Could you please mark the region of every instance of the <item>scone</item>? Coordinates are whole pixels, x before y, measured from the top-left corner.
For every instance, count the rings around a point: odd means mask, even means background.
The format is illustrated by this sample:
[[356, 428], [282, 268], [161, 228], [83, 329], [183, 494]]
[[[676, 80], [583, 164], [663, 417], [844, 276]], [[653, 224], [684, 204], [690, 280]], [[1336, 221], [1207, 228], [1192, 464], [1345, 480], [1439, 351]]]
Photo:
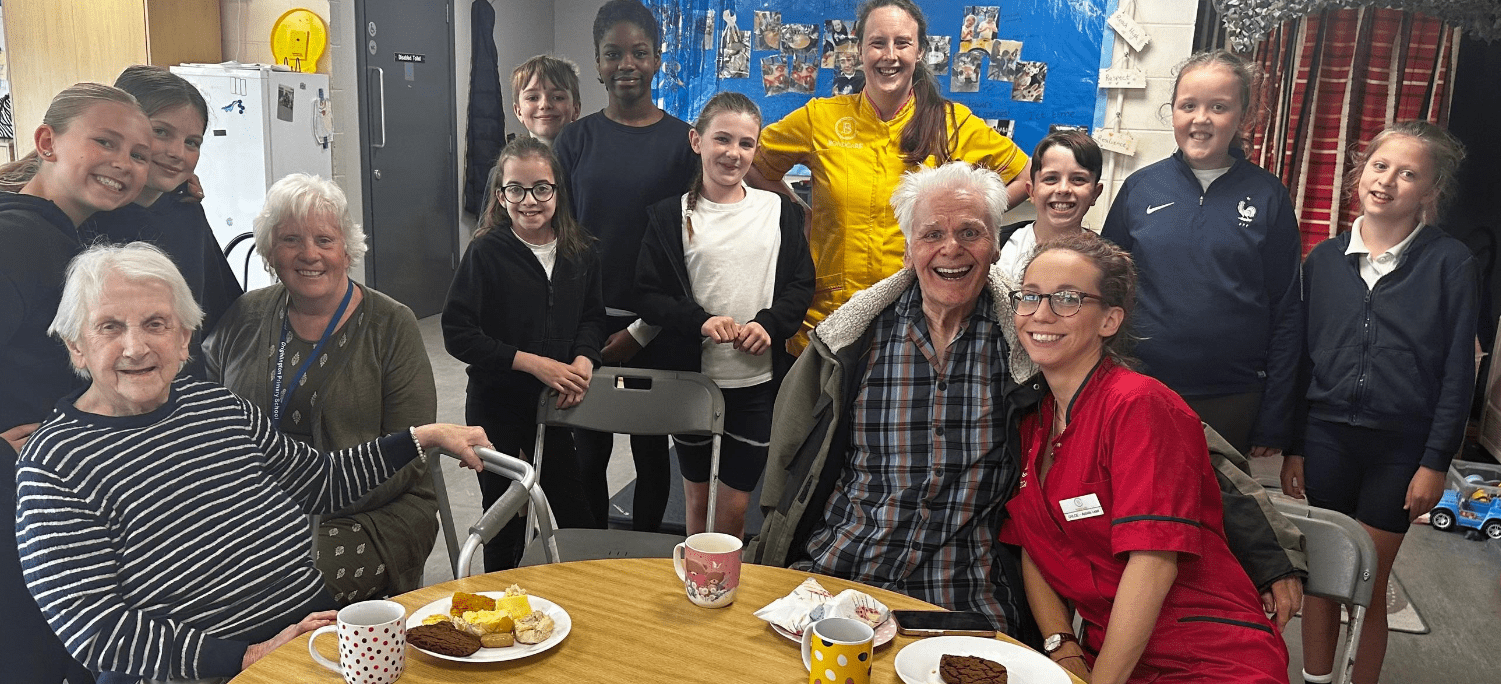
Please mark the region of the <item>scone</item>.
[[516, 642], [523, 644], [538, 644], [550, 637], [555, 627], [554, 620], [539, 610], [532, 613], [515, 621]]
[[457, 629], [452, 624], [443, 624], [423, 625], [408, 629], [407, 634], [407, 642], [421, 649], [446, 656], [463, 657], [471, 655], [480, 649], [482, 644], [478, 637]]
[[973, 656], [951, 655], [942, 655], [940, 662], [939, 671], [942, 681], [948, 684], [1006, 684], [1008, 676], [1004, 665], [987, 659]]

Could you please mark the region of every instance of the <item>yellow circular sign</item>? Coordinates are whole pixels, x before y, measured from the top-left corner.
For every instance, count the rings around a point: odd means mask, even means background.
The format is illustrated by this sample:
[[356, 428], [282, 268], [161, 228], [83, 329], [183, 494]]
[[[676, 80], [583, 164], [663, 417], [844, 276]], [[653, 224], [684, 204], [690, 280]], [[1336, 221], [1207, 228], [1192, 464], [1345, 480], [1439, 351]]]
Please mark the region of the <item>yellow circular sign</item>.
[[308, 73], [316, 72], [318, 63], [328, 43], [327, 27], [322, 18], [310, 10], [298, 8], [287, 11], [273, 24], [270, 40], [272, 53], [277, 63], [289, 66], [295, 70]]

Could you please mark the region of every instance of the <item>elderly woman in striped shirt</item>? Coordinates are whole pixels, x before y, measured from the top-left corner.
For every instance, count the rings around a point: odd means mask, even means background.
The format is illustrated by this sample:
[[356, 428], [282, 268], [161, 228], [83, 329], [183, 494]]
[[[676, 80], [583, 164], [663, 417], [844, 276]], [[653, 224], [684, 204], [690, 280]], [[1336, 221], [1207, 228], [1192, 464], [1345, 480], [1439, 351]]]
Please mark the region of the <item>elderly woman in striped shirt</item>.
[[428, 449], [439, 448], [459, 454], [467, 467], [480, 467], [472, 447], [489, 445], [482, 429], [448, 425], [423, 425], [345, 450], [324, 453], [282, 435], [255, 406], [217, 385], [176, 378], [202, 314], [172, 261], [150, 244], [134, 243], [124, 246], [96, 246], [73, 259], [51, 332], [64, 342], [76, 371], [91, 381], [87, 388], [63, 398], [26, 445], [17, 465], [17, 534], [27, 587], [70, 653], [107, 681], [228, 678], [292, 637], [333, 620], [333, 602], [308, 551], [309, 513], [326, 513], [350, 504]]

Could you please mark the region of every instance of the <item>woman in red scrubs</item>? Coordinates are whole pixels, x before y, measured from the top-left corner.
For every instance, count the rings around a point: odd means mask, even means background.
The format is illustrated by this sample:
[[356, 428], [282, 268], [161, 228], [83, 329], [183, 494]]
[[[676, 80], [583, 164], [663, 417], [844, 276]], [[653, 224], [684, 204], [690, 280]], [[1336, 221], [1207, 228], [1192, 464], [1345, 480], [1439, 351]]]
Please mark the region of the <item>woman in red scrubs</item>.
[[[1288, 653], [1280, 635], [1262, 611], [1257, 592], [1225, 543], [1220, 496], [1199, 419], [1177, 394], [1157, 381], [1128, 369], [1119, 347], [1134, 298], [1135, 274], [1128, 254], [1088, 232], [1046, 244], [1025, 271], [1022, 290], [1013, 294], [1016, 330], [1024, 349], [1039, 366], [1050, 391], [1037, 414], [1024, 419], [1021, 429], [1024, 469], [1017, 495], [1010, 501], [1000, 540], [1021, 546], [1027, 598], [1054, 661], [1096, 684], [1128, 682], [1287, 682]], [[1068, 601], [1082, 616], [1085, 627], [1080, 641], [1074, 635]]]

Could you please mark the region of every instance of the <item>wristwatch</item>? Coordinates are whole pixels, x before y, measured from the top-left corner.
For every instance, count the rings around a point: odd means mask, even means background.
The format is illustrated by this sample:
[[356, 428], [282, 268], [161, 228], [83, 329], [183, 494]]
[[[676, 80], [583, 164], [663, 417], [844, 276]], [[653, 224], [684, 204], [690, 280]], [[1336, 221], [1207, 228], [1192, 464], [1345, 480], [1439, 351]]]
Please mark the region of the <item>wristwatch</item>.
[[1065, 632], [1053, 634], [1047, 637], [1044, 642], [1044, 654], [1051, 656], [1056, 652], [1061, 649], [1064, 643], [1069, 642], [1078, 643], [1077, 639], [1073, 633]]

